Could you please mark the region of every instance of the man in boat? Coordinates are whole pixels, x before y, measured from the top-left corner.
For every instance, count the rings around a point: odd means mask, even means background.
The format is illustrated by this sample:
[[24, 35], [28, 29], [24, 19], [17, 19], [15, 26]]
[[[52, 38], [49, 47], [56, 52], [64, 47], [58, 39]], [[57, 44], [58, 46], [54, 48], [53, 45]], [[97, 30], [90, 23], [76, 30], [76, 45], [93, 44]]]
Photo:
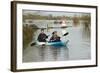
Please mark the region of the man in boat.
[[46, 42], [46, 39], [49, 37], [44, 33], [44, 29], [41, 29], [41, 33], [39, 35], [37, 40], [40, 42]]
[[52, 37], [50, 38], [50, 42], [60, 42], [61, 41], [59, 36], [57, 35], [57, 31], [55, 31], [52, 33]]

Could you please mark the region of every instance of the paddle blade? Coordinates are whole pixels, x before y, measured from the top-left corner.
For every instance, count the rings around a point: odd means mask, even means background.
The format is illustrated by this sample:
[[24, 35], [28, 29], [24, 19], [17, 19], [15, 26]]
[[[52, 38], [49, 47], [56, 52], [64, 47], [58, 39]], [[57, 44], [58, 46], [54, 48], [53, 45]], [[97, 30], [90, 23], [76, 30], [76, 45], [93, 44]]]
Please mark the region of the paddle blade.
[[36, 45], [35, 41], [34, 43], [31, 43], [31, 47], [32, 46]]
[[63, 35], [64, 36], [65, 36], [69, 34], [68, 32]]

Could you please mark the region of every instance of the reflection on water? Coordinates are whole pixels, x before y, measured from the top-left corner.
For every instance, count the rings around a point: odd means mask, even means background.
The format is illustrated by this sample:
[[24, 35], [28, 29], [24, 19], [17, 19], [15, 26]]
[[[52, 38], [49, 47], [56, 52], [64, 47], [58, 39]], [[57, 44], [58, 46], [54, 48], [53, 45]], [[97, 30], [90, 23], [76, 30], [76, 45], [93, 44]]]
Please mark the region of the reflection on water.
[[[46, 47], [39, 46], [35, 46], [30, 48], [31, 52], [30, 50], [29, 53], [31, 55], [26, 54], [28, 55], [26, 55], [28, 59], [25, 60], [25, 62], [30, 62], [34, 61], [32, 62], [36, 61], [34, 62], [45, 61], [59, 61], [68, 60], [69, 58], [68, 59], [69, 55], [68, 57], [69, 53], [68, 55], [69, 51], [68, 53], [68, 48], [64, 47], [58, 48], [59, 47], [45, 46]], [[24, 51], [24, 53], [25, 53], [25, 52]]]
[[[63, 28], [48, 29], [50, 30], [45, 29], [45, 33], [48, 35], [51, 35], [52, 32], [56, 30], [57, 30], [58, 34], [61, 38], [62, 41], [70, 40], [69, 41], [67, 45], [66, 43], [67, 47], [59, 47], [47, 46], [43, 46], [45, 47], [34, 45], [36, 46], [31, 46], [29, 45], [23, 52], [23, 62], [35, 62], [50, 61], [60, 61], [75, 60], [80, 60], [89, 59], [91, 58], [91, 54], [90, 50], [91, 52], [90, 37], [90, 33], [89, 35], [90, 31], [89, 28], [87, 28], [82, 25], [81, 25], [77, 27], [72, 27], [61, 29]], [[35, 36], [36, 37], [32, 39], [35, 39], [31, 42], [36, 41], [37, 37], [40, 32], [40, 30], [36, 30], [38, 31], [34, 34]], [[65, 33], [68, 32], [69, 32], [69, 35], [65, 36], [61, 36]], [[48, 40], [49, 40], [51, 36], [49, 36]]]

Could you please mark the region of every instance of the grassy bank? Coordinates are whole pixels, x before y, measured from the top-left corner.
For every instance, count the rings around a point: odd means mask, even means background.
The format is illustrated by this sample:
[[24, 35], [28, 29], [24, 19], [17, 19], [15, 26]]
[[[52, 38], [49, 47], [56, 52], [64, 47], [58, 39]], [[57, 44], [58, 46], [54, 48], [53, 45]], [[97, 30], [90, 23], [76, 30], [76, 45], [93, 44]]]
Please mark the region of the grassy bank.
[[33, 29], [33, 27], [36, 28], [38, 27], [34, 25], [30, 26], [31, 25], [25, 25], [24, 27], [23, 25], [23, 48], [25, 49], [32, 40], [34, 36], [33, 35], [37, 30], [38, 29]]

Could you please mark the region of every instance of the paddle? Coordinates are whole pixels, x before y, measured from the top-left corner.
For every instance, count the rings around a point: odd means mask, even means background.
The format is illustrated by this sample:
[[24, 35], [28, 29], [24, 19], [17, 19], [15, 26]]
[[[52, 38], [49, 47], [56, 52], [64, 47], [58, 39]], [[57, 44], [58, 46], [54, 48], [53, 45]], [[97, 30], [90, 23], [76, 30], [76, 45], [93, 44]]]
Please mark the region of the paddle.
[[65, 36], [69, 34], [69, 32], [67, 32], [62, 36]]
[[36, 45], [36, 42], [34, 42], [29, 45], [32, 46]]
[[[64, 33], [62, 37], [68, 35], [69, 33], [70, 32], [66, 32], [65, 35]], [[36, 45], [36, 42], [32, 42], [34, 43], [31, 43], [31, 47], [32, 46]]]

